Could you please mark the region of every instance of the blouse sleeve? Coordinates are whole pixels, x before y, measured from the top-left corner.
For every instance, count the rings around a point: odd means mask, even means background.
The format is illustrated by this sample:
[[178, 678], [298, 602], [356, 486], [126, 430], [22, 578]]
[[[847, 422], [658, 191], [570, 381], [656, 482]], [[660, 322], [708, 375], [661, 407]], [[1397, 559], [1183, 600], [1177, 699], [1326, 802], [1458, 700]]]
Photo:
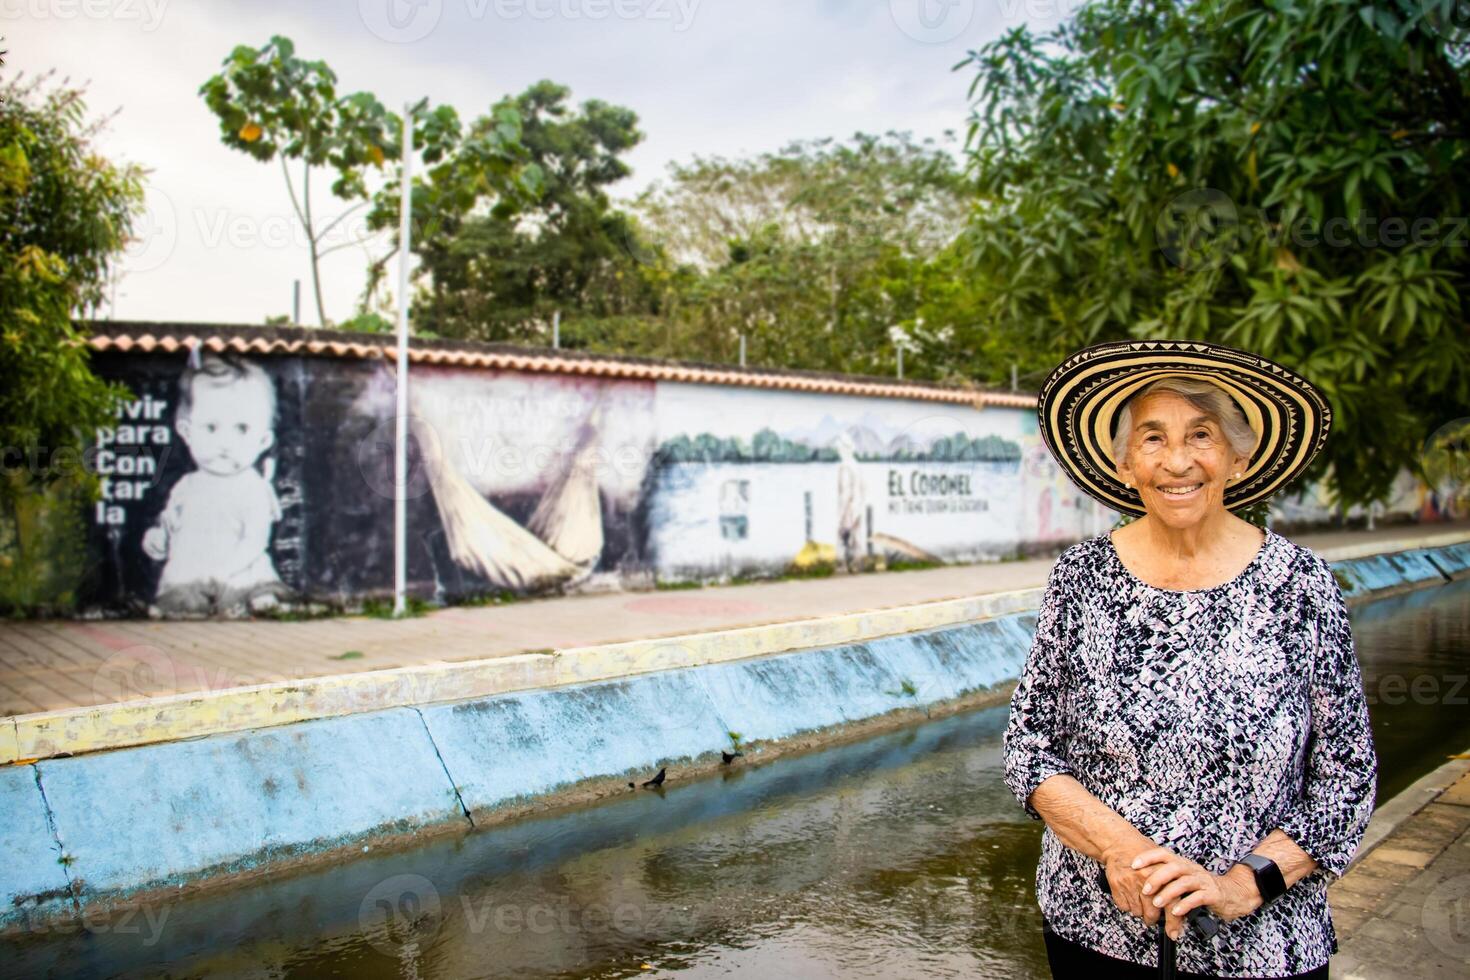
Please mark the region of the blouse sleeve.
[[1329, 566], [1323, 561], [1321, 569], [1324, 579], [1313, 621], [1308, 624], [1315, 642], [1310, 684], [1310, 729], [1302, 792], [1279, 827], [1332, 877], [1342, 876], [1361, 842], [1374, 807], [1377, 763], [1362, 679], [1345, 602]]
[[1054, 564], [1041, 600], [1034, 639], [1010, 702], [1009, 717], [1003, 739], [1005, 783], [1032, 819], [1042, 819], [1028, 799], [1041, 782], [1053, 775], [1071, 772], [1064, 750], [1066, 739], [1063, 708], [1066, 686], [1064, 663], [1066, 652], [1066, 617], [1064, 613], [1070, 581], [1063, 568], [1065, 557]]

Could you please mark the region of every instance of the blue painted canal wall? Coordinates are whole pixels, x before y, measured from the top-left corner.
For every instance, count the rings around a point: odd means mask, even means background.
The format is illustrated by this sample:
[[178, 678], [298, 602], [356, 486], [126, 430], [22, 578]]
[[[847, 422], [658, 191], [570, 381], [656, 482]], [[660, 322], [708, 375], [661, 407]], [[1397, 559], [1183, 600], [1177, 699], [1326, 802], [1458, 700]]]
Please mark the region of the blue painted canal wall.
[[[1022, 613], [856, 643], [447, 703], [405, 707], [0, 768], [0, 927], [21, 928], [209, 880], [282, 868], [429, 831], [464, 829], [597, 785], [594, 796], [667, 766], [684, 776], [718, 767], [721, 751], [741, 747], [751, 760], [820, 734], [883, 718], [923, 718], [934, 708], [999, 703], [1023, 665], [1035, 627], [1035, 612]], [[1470, 544], [1333, 563], [1350, 601], [1470, 573]]]

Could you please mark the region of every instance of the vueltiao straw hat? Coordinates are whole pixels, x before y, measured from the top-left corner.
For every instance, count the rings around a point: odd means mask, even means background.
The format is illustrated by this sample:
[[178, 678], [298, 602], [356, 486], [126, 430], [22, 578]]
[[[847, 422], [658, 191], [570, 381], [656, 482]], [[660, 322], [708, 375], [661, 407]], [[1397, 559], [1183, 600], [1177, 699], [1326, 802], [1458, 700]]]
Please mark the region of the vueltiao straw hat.
[[1118, 512], [1136, 515], [1145, 513], [1137, 490], [1124, 486], [1112, 456], [1113, 431], [1122, 406], [1133, 393], [1155, 380], [1170, 376], [1203, 379], [1219, 385], [1239, 406], [1260, 441], [1238, 481], [1225, 488], [1224, 505], [1231, 510], [1268, 498], [1299, 476], [1325, 444], [1332, 418], [1330, 406], [1316, 387], [1295, 372], [1250, 352], [1201, 341], [1129, 341], [1095, 344], [1069, 355], [1043, 383], [1038, 404], [1039, 429], [1046, 446], [1073, 482], [1086, 494]]

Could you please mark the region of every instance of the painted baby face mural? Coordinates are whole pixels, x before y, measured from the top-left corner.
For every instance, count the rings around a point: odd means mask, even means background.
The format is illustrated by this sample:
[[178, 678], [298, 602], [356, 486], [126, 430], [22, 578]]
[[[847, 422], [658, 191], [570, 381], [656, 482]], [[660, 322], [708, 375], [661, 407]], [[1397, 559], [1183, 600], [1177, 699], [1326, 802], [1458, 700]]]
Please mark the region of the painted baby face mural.
[[268, 552], [273, 527], [281, 517], [281, 507], [272, 484], [274, 465], [264, 454], [274, 444], [275, 389], [269, 377], [255, 364], [207, 356], [185, 370], [180, 379], [175, 428], [191, 454], [196, 469], [175, 482], [159, 520], [144, 534], [142, 546], [148, 557], [164, 563], [153, 605], [159, 613], [203, 615], [246, 610], [259, 613], [275, 606], [286, 591]]

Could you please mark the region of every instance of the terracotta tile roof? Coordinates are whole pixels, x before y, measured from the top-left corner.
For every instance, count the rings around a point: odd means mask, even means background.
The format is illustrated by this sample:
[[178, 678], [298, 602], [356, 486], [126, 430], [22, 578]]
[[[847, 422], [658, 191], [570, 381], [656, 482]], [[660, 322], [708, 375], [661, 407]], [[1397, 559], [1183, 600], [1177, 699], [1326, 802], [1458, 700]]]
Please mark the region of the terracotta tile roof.
[[[1036, 395], [947, 385], [933, 382], [796, 370], [736, 366], [479, 342], [410, 338], [409, 357], [411, 363], [737, 386], [820, 393], [899, 398], [965, 404], [1036, 408]], [[91, 321], [78, 324], [97, 351], [180, 352], [198, 346], [217, 353], [395, 359], [398, 351], [393, 336], [293, 327], [264, 327], [118, 321]]]

